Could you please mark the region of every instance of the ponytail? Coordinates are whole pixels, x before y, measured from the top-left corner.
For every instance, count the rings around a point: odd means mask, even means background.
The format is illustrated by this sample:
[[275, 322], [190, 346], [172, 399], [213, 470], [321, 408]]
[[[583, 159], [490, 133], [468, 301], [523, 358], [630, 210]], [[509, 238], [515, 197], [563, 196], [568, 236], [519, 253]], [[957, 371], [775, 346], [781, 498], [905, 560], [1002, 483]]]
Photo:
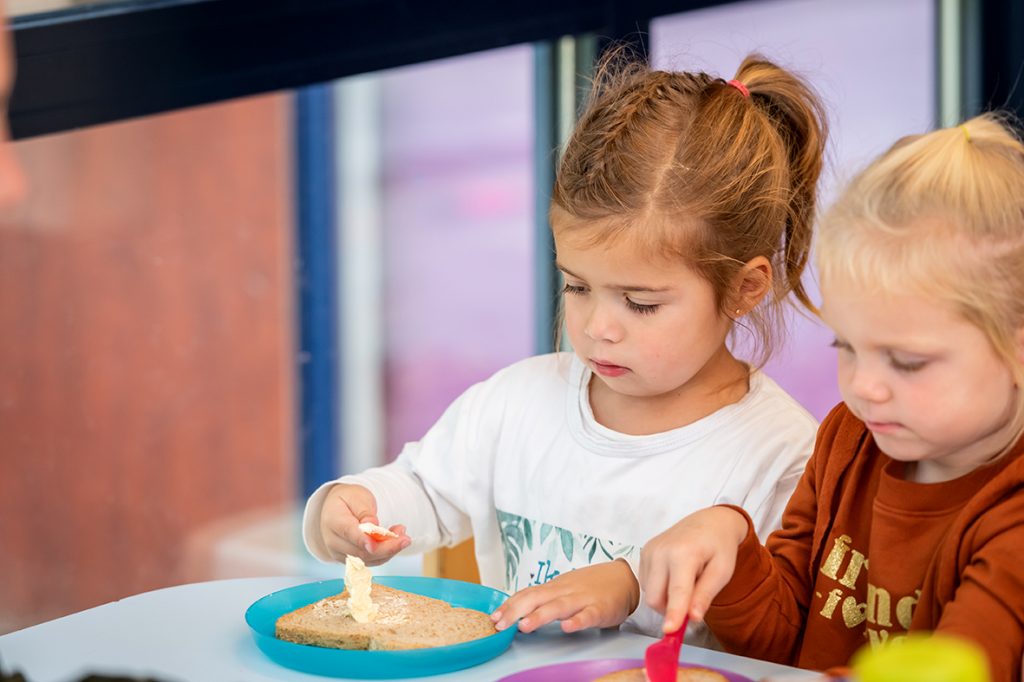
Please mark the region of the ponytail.
[[732, 84], [704, 73], [653, 71], [617, 49], [599, 63], [589, 101], [564, 151], [551, 202], [573, 218], [578, 237], [592, 244], [627, 237], [654, 259], [682, 260], [712, 285], [721, 315], [735, 317], [734, 284], [737, 273], [752, 259], [763, 256], [772, 264], [771, 294], [743, 317], [742, 326], [751, 333], [757, 353], [755, 365], [766, 363], [784, 326], [781, 309], [790, 295], [809, 310], [816, 311], [800, 281], [809, 256], [818, 180], [821, 170], [826, 127], [823, 107], [809, 86], [797, 76], [756, 55], [745, 58]]
[[791, 202], [783, 237], [785, 273], [788, 286], [799, 302], [812, 312], [817, 312], [804, 287], [801, 278], [810, 255], [818, 181], [823, 165], [827, 132], [826, 116], [822, 103], [804, 82], [758, 55], [749, 55], [738, 68], [735, 78], [749, 89], [753, 102], [774, 124], [788, 152]]

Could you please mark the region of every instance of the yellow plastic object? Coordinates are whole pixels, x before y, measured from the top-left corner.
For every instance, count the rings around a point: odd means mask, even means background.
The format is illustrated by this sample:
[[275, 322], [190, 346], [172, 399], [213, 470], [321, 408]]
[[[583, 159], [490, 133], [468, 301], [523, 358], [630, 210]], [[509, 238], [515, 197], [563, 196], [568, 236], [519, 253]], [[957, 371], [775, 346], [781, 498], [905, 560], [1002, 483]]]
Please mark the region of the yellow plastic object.
[[858, 682], [990, 682], [986, 656], [977, 645], [957, 638], [941, 635], [911, 635], [887, 645], [873, 649], [865, 647], [854, 656], [852, 663], [854, 678]]

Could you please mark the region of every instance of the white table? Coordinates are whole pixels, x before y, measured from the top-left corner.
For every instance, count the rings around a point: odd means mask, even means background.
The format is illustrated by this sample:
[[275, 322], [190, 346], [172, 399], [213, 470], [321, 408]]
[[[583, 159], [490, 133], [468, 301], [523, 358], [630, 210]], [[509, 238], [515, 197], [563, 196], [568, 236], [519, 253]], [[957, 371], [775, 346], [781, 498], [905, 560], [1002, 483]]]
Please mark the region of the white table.
[[[0, 637], [0, 662], [5, 672], [20, 671], [32, 682], [68, 682], [90, 673], [139, 677], [151, 676], [169, 682], [238, 682], [323, 681], [331, 679], [295, 671], [277, 665], [257, 649], [243, 615], [250, 603], [271, 592], [309, 581], [309, 578], [277, 577], [222, 580], [178, 586], [133, 596], [15, 632]], [[554, 625], [530, 635], [519, 633], [507, 652], [480, 666], [444, 675], [414, 679], [425, 680], [495, 680], [511, 673], [551, 663], [604, 658], [641, 658], [652, 639], [637, 634], [595, 630], [566, 636]], [[789, 679], [814, 678], [809, 672], [684, 645], [683, 661], [724, 668], [757, 680], [770, 675]]]

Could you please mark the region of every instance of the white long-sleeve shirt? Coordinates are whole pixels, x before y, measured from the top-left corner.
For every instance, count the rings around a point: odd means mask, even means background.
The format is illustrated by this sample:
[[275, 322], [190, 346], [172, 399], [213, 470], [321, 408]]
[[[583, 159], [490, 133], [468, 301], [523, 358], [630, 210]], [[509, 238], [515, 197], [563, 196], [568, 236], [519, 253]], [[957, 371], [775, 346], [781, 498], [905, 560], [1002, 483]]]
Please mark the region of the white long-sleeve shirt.
[[[737, 504], [749, 512], [762, 539], [779, 525], [782, 511], [812, 451], [817, 422], [767, 375], [752, 372], [749, 392], [740, 400], [688, 425], [662, 433], [639, 436], [618, 433], [596, 422], [587, 397], [591, 371], [570, 352], [530, 357], [504, 369], [463, 393], [419, 442], [408, 443], [394, 463], [323, 484], [308, 500], [304, 518], [304, 539], [311, 554], [324, 561], [330, 560], [319, 532], [320, 513], [327, 490], [336, 482], [362, 484], [375, 495], [381, 525], [404, 524], [413, 542], [406, 552], [421, 552], [473, 537], [482, 583], [512, 593], [527, 586], [541, 584], [568, 570], [622, 557], [636, 570], [641, 545], [691, 512], [719, 503]], [[632, 620], [634, 628], [658, 635], [660, 619], [652, 613], [637, 613]]]

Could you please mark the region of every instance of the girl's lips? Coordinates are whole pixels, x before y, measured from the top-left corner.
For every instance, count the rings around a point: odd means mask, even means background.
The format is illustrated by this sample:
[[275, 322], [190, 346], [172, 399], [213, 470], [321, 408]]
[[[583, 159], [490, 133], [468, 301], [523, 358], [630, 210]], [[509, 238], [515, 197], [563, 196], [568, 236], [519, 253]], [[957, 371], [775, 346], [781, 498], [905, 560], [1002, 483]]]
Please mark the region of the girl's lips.
[[614, 377], [620, 376], [628, 371], [628, 369], [624, 367], [612, 364], [600, 362], [595, 360], [590, 360], [594, 371], [603, 376]]
[[901, 427], [900, 423], [890, 422], [884, 422], [866, 421], [865, 424], [871, 432], [885, 434], [892, 433], [900, 429]]

